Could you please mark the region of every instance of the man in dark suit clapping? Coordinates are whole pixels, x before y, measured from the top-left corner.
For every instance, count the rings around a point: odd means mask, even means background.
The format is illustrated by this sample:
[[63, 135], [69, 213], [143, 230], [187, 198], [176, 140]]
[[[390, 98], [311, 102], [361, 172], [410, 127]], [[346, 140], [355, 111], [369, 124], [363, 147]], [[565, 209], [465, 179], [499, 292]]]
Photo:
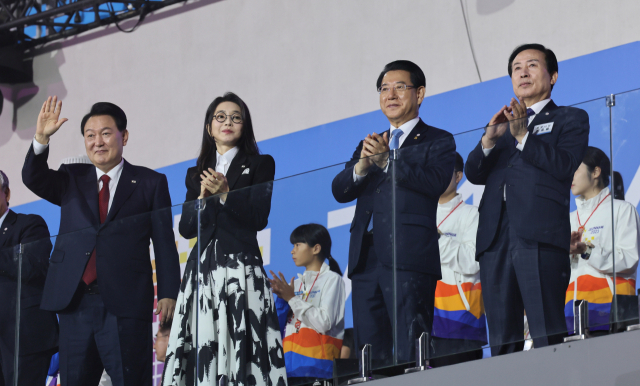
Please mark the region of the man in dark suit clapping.
[[526, 44], [515, 49], [509, 57], [508, 70], [517, 100], [513, 97], [508, 106], [503, 106], [492, 118], [480, 142], [468, 157], [464, 172], [471, 183], [486, 186], [479, 207], [479, 223], [476, 247], [476, 255], [480, 265], [481, 279], [493, 356], [523, 349], [523, 314], [525, 309], [535, 347], [540, 347], [561, 342], [566, 333], [564, 314], [564, 299], [570, 276], [569, 247], [570, 242], [569, 195], [572, 178], [581, 162], [588, 145], [589, 121], [587, 113], [581, 109], [557, 106], [551, 99], [551, 92], [558, 78], [558, 65], [554, 52], [538, 44]]
[[[27, 386], [43, 385], [46, 381], [50, 361], [58, 346], [58, 323], [55, 313], [39, 309], [52, 246], [48, 228], [41, 216], [18, 214], [8, 208], [11, 194], [8, 177], [0, 170], [0, 295], [0, 359], [0, 385], [13, 385], [14, 377], [18, 377], [19, 384]], [[22, 249], [20, 300], [20, 317], [18, 373], [14, 374], [16, 310], [18, 267], [18, 255], [14, 247], [21, 245]]]
[[[377, 80], [381, 108], [391, 127], [381, 135], [373, 133], [360, 142], [351, 159], [333, 181], [332, 190], [335, 199], [343, 204], [358, 199], [351, 229], [348, 269], [352, 284], [355, 341], [358, 350], [365, 344], [372, 344], [373, 358], [378, 364], [390, 364], [394, 352], [399, 363], [405, 363], [415, 360], [415, 340], [424, 332], [431, 332], [434, 308], [434, 297], [436, 285], [441, 276], [436, 215], [439, 197], [449, 185], [455, 162], [455, 141], [450, 133], [425, 124], [419, 117], [419, 107], [425, 96], [425, 76], [421, 69], [412, 62], [401, 60], [387, 64]], [[389, 150], [396, 151], [394, 158], [389, 156]], [[396, 268], [394, 289], [394, 258]]]
[[41, 198], [61, 207], [60, 231], [51, 256], [41, 308], [59, 313], [60, 333], [60, 369], [63, 385], [75, 386], [97, 384], [105, 368], [114, 385], [151, 385], [152, 347], [151, 325], [154, 302], [154, 287], [149, 247], [151, 239], [154, 245], [158, 303], [156, 313], [161, 315], [161, 324], [172, 318], [180, 283], [179, 261], [172, 226], [171, 205], [166, 176], [149, 169], [129, 164], [121, 155], [129, 137], [126, 115], [117, 105], [105, 102], [95, 103], [80, 124], [87, 154], [92, 164], [63, 165], [57, 170], [50, 170], [47, 163], [50, 139], [67, 119], [60, 119], [61, 104], [54, 96], [44, 103], [38, 117], [36, 135], [28, 152], [23, 169], [23, 180], [26, 186]]

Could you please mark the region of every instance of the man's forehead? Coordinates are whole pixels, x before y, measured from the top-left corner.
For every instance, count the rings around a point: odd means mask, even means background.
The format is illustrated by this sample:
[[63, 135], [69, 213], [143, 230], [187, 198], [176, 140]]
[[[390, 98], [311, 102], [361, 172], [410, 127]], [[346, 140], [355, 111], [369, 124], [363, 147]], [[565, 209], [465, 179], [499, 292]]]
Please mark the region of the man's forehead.
[[387, 72], [383, 77], [382, 82], [383, 84], [396, 83], [406, 83], [410, 81], [410, 72], [403, 70], [393, 70]]
[[519, 64], [523, 62], [539, 61], [544, 60], [544, 53], [540, 51], [532, 49], [528, 49], [530, 50], [525, 50], [519, 53], [513, 60], [512, 65]]

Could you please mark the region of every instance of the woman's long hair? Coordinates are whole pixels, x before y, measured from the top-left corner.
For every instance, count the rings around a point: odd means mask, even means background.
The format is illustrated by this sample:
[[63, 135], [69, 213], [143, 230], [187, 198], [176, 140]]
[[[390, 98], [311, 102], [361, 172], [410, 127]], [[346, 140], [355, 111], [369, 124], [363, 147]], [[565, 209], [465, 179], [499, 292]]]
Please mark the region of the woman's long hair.
[[255, 155], [260, 154], [255, 138], [249, 109], [242, 99], [232, 92], [227, 92], [222, 96], [215, 98], [208, 108], [205, 116], [200, 154], [197, 160], [197, 172], [199, 176], [206, 168], [213, 164], [216, 157], [216, 148], [215, 139], [211, 136], [210, 131], [211, 124], [217, 108], [222, 102], [232, 102], [239, 105], [242, 119], [242, 134], [237, 143], [236, 146], [247, 155]]
[[319, 244], [321, 247], [320, 258], [323, 260], [328, 259], [328, 263], [330, 270], [342, 276], [342, 272], [339, 265], [331, 255], [331, 246], [332, 244], [330, 235], [327, 229], [319, 224], [311, 223], [307, 224], [301, 225], [294, 229], [290, 236], [290, 240], [291, 244], [301, 243], [305, 243], [311, 247]]
[[597, 179], [597, 183], [599, 188], [603, 189], [610, 185], [610, 180], [611, 166], [610, 161], [606, 154], [600, 149], [592, 146], [588, 146], [587, 150], [584, 157], [582, 161], [586, 166], [589, 173], [591, 173], [594, 171], [595, 167], [599, 167], [601, 171], [600, 175]]

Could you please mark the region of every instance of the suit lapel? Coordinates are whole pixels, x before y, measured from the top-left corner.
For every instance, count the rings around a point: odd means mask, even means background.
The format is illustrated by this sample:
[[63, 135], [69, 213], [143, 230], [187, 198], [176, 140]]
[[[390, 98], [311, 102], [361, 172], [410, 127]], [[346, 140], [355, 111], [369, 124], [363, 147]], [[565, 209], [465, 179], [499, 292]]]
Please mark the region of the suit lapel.
[[8, 210], [7, 215], [1, 225], [0, 232], [0, 247], [7, 247], [7, 242], [12, 237], [10, 237], [13, 232], [15, 223], [17, 219], [17, 215], [12, 210]]
[[540, 113], [536, 115], [532, 121], [528, 126], [528, 130], [531, 134], [535, 126], [540, 124], [545, 123], [550, 119], [548, 113], [558, 108], [556, 104], [551, 99], [540, 112]]
[[93, 217], [91, 223], [96, 224], [100, 223], [99, 211], [97, 175], [95, 171], [95, 166], [91, 165], [87, 169], [86, 175], [78, 177], [78, 186], [81, 193], [84, 197], [89, 209], [89, 210]]
[[404, 141], [400, 148], [401, 149], [418, 144], [424, 139], [429, 128], [420, 118], [418, 122], [410, 132], [406, 139]]
[[140, 183], [139, 178], [136, 178], [137, 173], [134, 167], [125, 160], [124, 162], [122, 171], [116, 188], [114, 197], [106, 219], [105, 224], [114, 219], [118, 212]]
[[245, 169], [249, 168], [249, 160], [242, 150], [240, 149], [232, 161], [227, 172], [226, 176], [229, 188], [230, 191], [234, 189], [235, 185]]

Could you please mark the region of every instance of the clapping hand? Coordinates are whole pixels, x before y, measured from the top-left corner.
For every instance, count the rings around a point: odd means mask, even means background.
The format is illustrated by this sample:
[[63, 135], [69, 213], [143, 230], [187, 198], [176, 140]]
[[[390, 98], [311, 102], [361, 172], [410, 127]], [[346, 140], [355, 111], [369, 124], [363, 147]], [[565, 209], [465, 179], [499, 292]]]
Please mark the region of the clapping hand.
[[582, 242], [581, 241], [582, 236], [582, 232], [575, 231], [571, 233], [570, 250], [570, 254], [582, 254], [586, 251], [587, 245], [586, 243]]
[[356, 164], [355, 169], [356, 174], [361, 175], [366, 175], [370, 167], [375, 163], [381, 168], [385, 168], [389, 155], [389, 143], [388, 134], [384, 133], [382, 137], [378, 133], [374, 133], [367, 136], [363, 141], [359, 162]]
[[494, 147], [496, 142], [506, 131], [507, 127], [510, 127], [511, 135], [519, 141], [520, 143], [527, 131], [527, 108], [521, 98], [519, 102], [512, 98], [509, 106], [503, 106], [492, 118], [482, 139], [484, 148], [489, 149]]
[[523, 100], [523, 99], [516, 100], [515, 98], [512, 98], [508, 111], [504, 113], [510, 123], [510, 130], [513, 137], [521, 144], [522, 140], [527, 132], [527, 108]]
[[44, 103], [40, 111], [37, 121], [37, 126], [35, 140], [44, 145], [49, 143], [49, 138], [58, 131], [58, 129], [69, 119], [65, 118], [59, 119], [61, 113], [62, 101], [58, 101], [57, 96], [49, 97]]
[[[208, 197], [215, 194], [228, 193], [229, 189], [228, 182], [226, 178], [222, 173], [218, 173], [214, 170], [212, 168], [208, 168], [208, 170], [204, 170], [201, 176], [201, 190], [200, 199]], [[221, 196], [221, 201], [226, 201], [226, 194]]]
[[283, 274], [279, 271], [279, 278], [274, 272], [270, 270], [270, 272], [272, 275], [273, 279], [268, 279], [271, 285], [272, 290], [274, 294], [281, 298], [285, 301], [289, 302], [288, 301], [295, 296], [294, 282], [294, 278], [292, 278], [290, 284], [288, 284]]

